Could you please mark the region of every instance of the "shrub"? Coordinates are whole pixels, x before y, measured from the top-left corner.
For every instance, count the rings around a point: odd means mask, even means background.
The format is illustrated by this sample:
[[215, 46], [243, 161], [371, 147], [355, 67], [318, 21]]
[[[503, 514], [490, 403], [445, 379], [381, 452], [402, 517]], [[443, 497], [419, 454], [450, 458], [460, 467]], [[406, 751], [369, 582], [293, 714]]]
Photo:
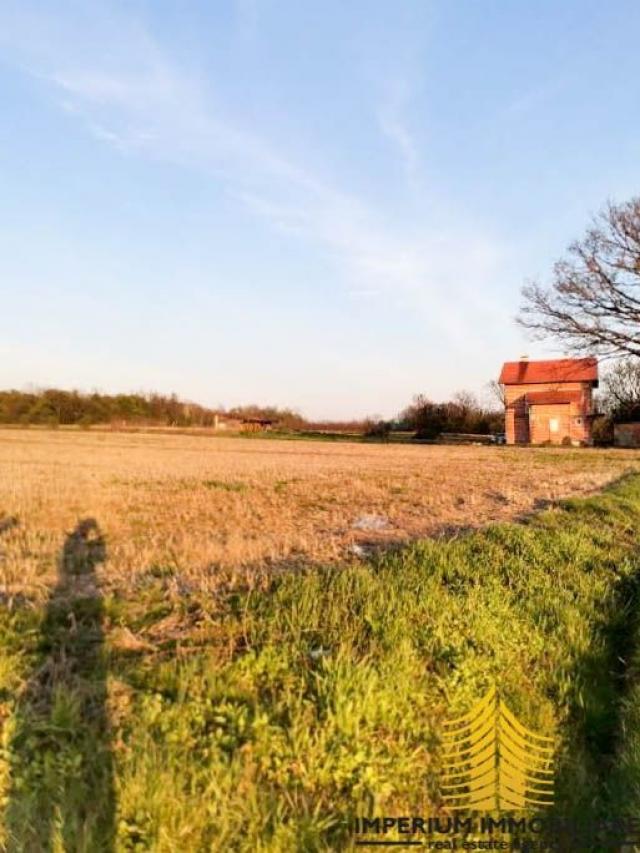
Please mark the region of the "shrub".
[[392, 429], [392, 425], [389, 421], [380, 420], [378, 421], [371, 421], [366, 424], [365, 437], [383, 440], [387, 440]]
[[592, 433], [593, 441], [596, 446], [607, 446], [613, 444], [614, 435], [612, 418], [603, 416], [595, 419], [592, 429]]

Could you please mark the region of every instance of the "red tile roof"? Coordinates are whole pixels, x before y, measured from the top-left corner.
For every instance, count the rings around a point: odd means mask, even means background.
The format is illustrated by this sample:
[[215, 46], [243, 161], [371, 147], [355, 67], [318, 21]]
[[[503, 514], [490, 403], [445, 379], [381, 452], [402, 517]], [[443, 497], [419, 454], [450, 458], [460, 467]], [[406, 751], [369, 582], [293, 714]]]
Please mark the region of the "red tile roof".
[[573, 382], [588, 382], [597, 384], [598, 378], [598, 370], [597, 359], [588, 356], [588, 358], [535, 361], [522, 360], [517, 362], [507, 362], [503, 365], [499, 380], [503, 385]]

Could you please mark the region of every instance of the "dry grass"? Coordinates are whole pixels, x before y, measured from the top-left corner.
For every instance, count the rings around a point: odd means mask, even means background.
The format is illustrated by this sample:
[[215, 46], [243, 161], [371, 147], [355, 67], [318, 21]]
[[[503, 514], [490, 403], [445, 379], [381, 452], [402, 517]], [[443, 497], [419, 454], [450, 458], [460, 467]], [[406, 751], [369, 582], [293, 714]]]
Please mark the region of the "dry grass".
[[171, 566], [200, 586], [217, 585], [221, 576], [271, 564], [293, 564], [298, 561], [334, 561], [364, 545], [404, 541], [458, 528], [514, 518], [552, 499], [591, 492], [629, 470], [640, 469], [640, 453], [618, 451], [386, 445], [256, 440], [175, 435], [0, 431], [0, 519], [16, 515], [20, 523], [1, 537], [0, 581], [5, 592], [45, 593], [55, 580], [56, 558], [65, 534], [82, 518], [95, 517], [105, 536], [109, 552], [105, 580], [118, 585], [152, 566]]

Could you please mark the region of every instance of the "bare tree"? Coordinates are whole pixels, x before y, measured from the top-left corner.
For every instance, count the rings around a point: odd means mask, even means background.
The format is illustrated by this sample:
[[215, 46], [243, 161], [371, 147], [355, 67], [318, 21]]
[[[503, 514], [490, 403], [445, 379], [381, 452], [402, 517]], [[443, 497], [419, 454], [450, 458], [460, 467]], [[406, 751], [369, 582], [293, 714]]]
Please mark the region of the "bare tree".
[[523, 289], [524, 302], [518, 320], [519, 324], [532, 331], [535, 338], [555, 338], [572, 352], [597, 354], [603, 357], [618, 356], [640, 356], [640, 196], [622, 204], [609, 203], [594, 219], [584, 238], [570, 245], [567, 257], [555, 263], [551, 285], [547, 288], [533, 282]]
[[602, 396], [602, 400], [605, 410], [616, 417], [622, 417], [637, 414], [640, 409], [640, 363], [634, 359], [626, 359], [617, 362], [606, 374], [604, 380], [604, 392]]
[[491, 380], [486, 384], [487, 391], [491, 399], [494, 403], [498, 403], [501, 409], [504, 409], [506, 405], [505, 392], [504, 386], [496, 380]]
[[451, 402], [455, 405], [459, 407], [461, 412], [465, 416], [471, 412], [480, 408], [477, 398], [471, 391], [461, 390], [453, 394]]

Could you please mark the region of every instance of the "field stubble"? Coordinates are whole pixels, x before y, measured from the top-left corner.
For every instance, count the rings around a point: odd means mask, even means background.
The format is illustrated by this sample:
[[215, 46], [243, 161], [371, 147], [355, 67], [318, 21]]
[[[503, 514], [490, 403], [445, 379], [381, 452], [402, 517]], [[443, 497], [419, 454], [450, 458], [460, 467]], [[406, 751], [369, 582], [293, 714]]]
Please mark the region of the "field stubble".
[[0, 518], [16, 517], [19, 523], [4, 537], [0, 576], [5, 595], [23, 591], [37, 598], [55, 583], [56, 555], [65, 536], [81, 518], [96, 518], [110, 547], [102, 583], [124, 585], [152, 567], [168, 567], [204, 590], [240, 576], [255, 578], [264, 568], [314, 562], [331, 563], [372, 548], [516, 518], [551, 501], [571, 495], [588, 494], [626, 472], [640, 468], [640, 454], [615, 451], [483, 447], [399, 446], [135, 434], [0, 431]]

